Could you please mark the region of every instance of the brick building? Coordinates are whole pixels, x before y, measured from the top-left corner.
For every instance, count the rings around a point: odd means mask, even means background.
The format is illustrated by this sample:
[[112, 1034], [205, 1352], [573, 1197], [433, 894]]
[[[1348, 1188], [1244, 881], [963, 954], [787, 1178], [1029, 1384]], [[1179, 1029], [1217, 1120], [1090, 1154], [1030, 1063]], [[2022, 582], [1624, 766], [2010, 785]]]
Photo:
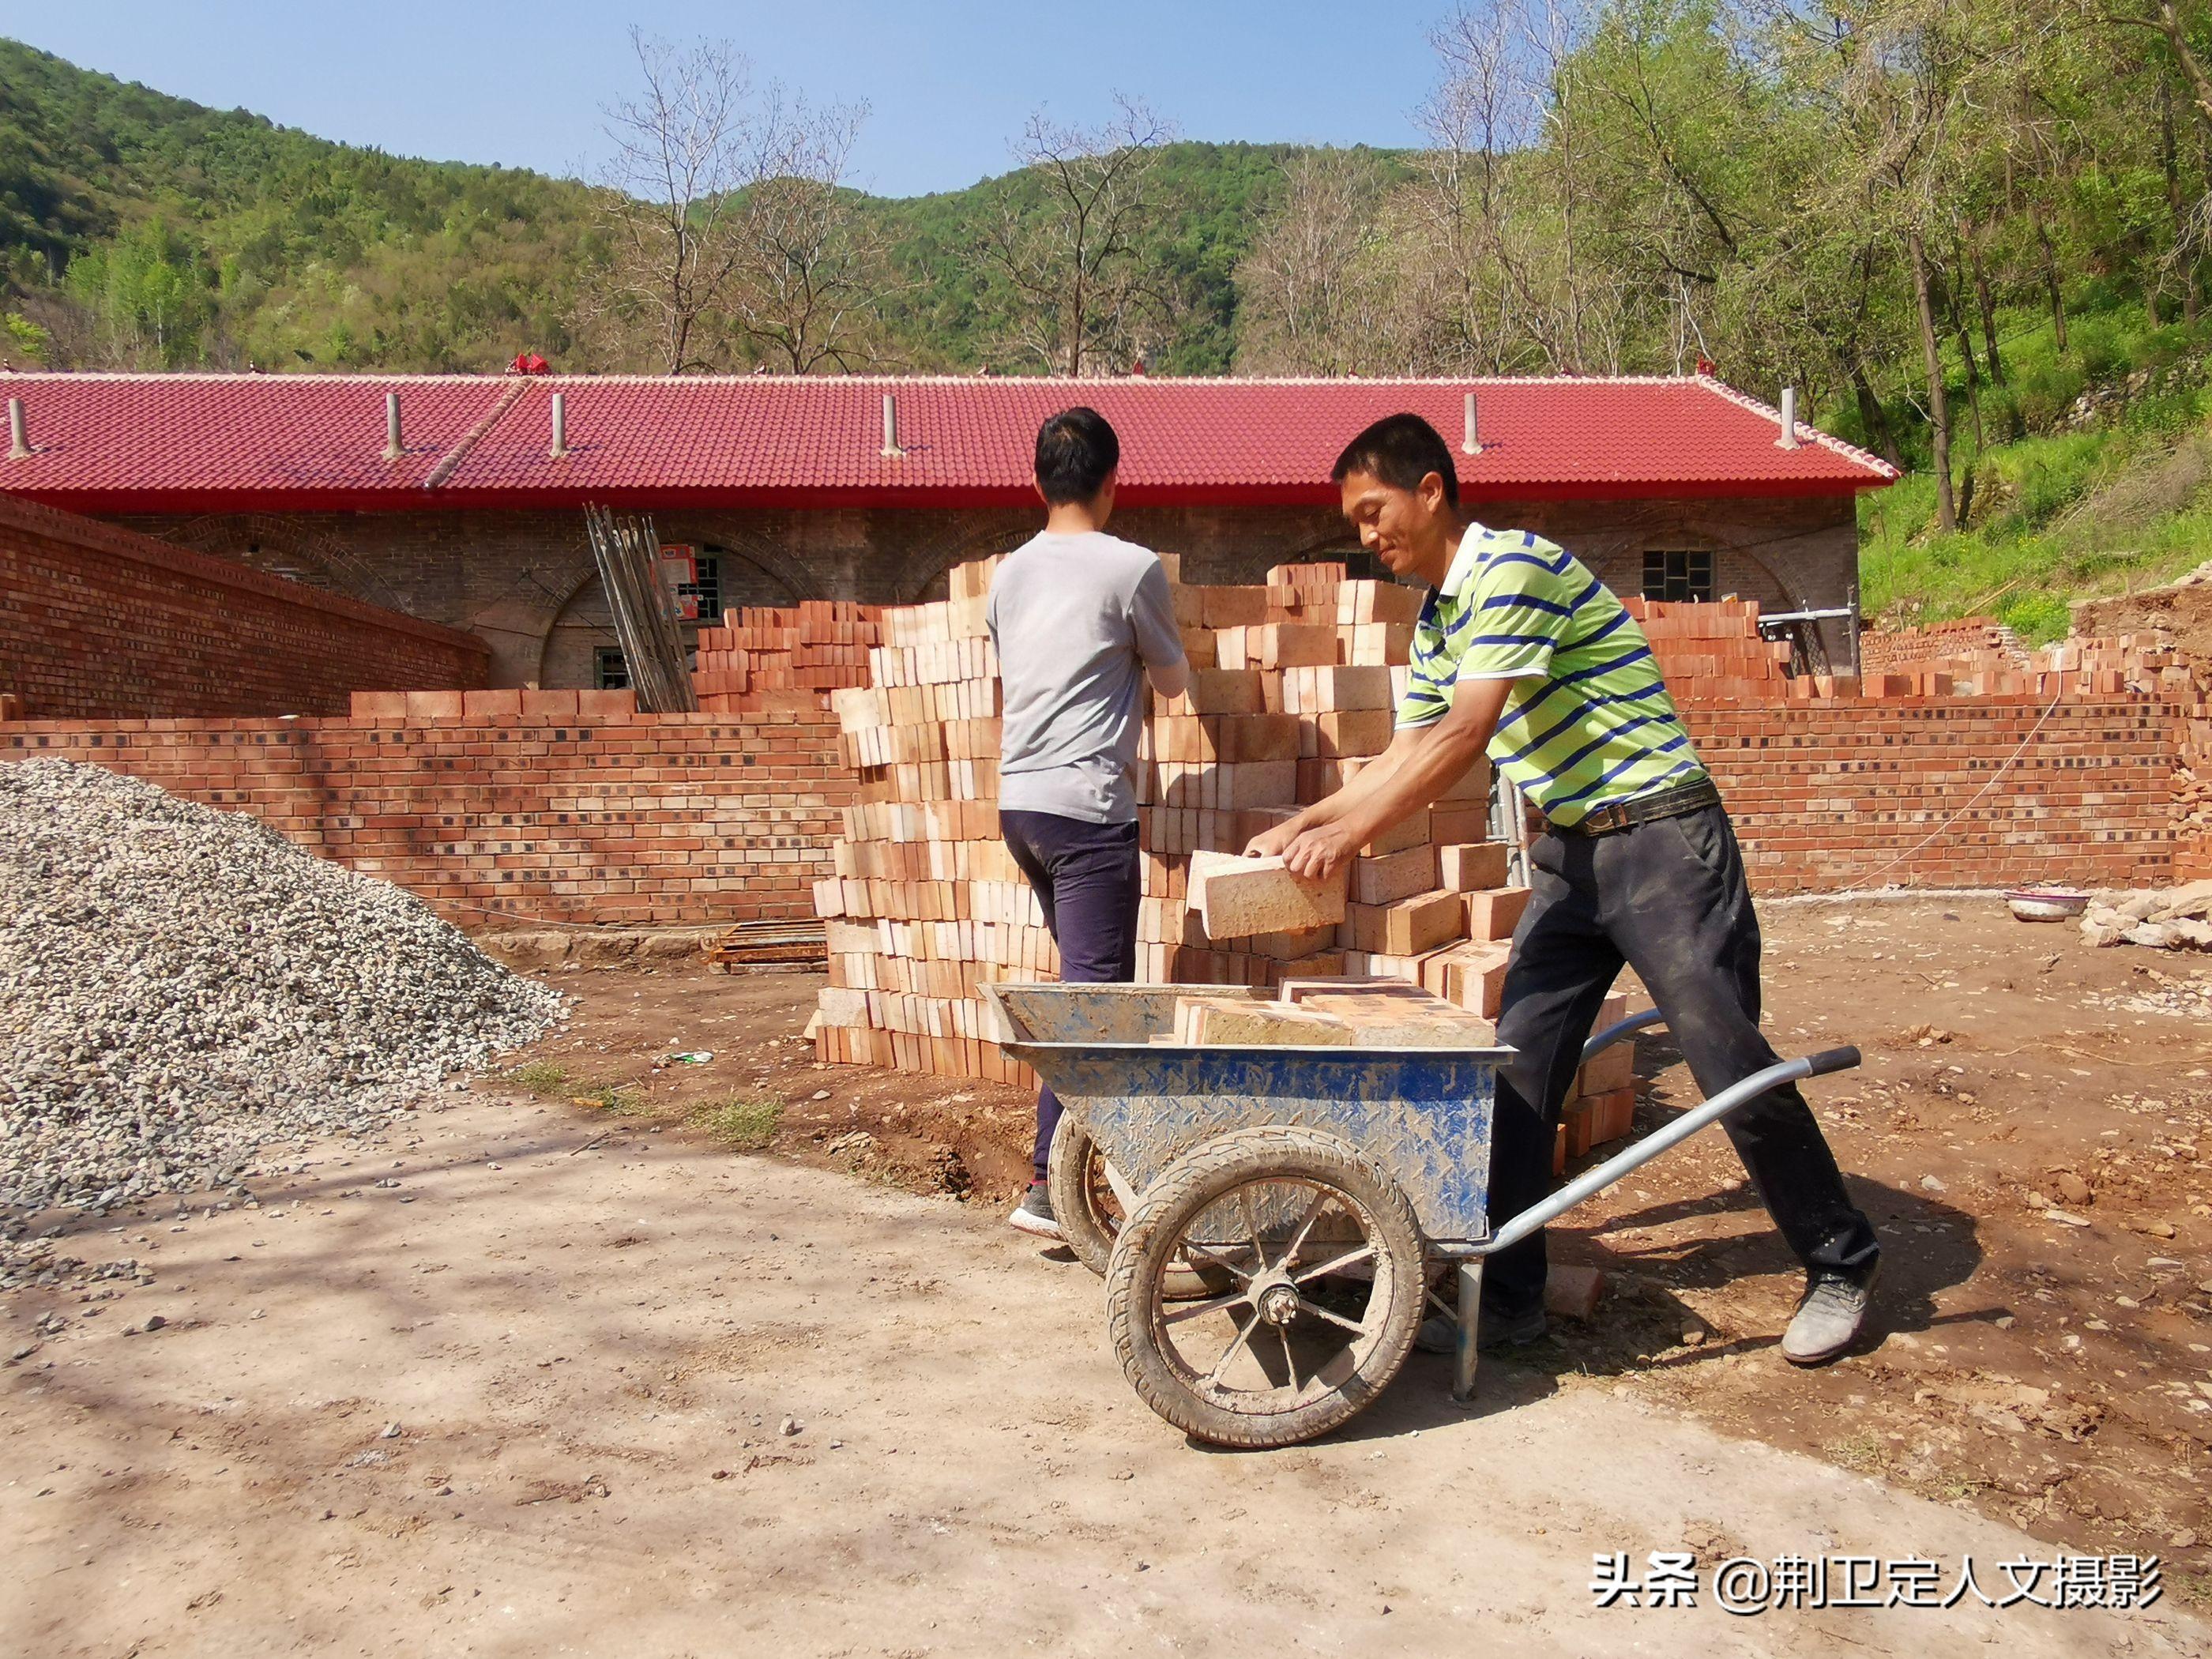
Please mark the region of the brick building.
[[[1894, 479], [1881, 461], [1801, 425], [1785, 442], [1776, 410], [1707, 378], [1428, 380], [395, 377], [28, 374], [0, 384], [21, 409], [28, 452], [0, 454], [0, 490], [123, 524], [169, 542], [472, 633], [489, 647], [493, 685], [581, 688], [620, 676], [619, 655], [582, 526], [586, 501], [650, 514], [662, 543], [689, 550], [702, 621], [728, 605], [826, 598], [897, 603], [939, 594], [950, 565], [1015, 545], [1037, 526], [1029, 454], [1040, 421], [1072, 403], [1098, 407], [1123, 436], [1119, 532], [1182, 555], [1190, 580], [1251, 581], [1268, 565], [1352, 550], [1327, 471], [1342, 442], [1373, 418], [1411, 408], [1455, 440], [1475, 429], [1458, 457], [1462, 496], [1486, 522], [1529, 526], [1571, 548], [1619, 591], [1675, 599], [1743, 596], [1776, 611], [1844, 607], [1856, 583], [1856, 493]], [[1818, 641], [1830, 665], [1849, 666], [1849, 630], [1826, 624]]]

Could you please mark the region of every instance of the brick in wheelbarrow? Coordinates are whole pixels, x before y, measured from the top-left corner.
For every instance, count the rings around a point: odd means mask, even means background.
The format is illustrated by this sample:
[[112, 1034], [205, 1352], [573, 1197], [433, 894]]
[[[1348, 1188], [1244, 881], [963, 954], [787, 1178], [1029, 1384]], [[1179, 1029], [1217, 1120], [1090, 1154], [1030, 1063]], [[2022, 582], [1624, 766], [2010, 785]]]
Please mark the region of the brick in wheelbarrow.
[[1495, 1043], [1495, 1030], [1490, 1022], [1409, 985], [1403, 993], [1358, 988], [1335, 993], [1308, 990], [1296, 1006], [1338, 1019], [1351, 1029], [1354, 1046], [1364, 1048], [1488, 1048]]
[[1206, 935], [1215, 940], [1293, 931], [1342, 922], [1346, 914], [1348, 866], [1340, 864], [1331, 876], [1316, 879], [1291, 872], [1280, 857], [1246, 858], [1224, 853], [1193, 852], [1188, 879], [1189, 902], [1199, 910]]
[[1344, 1020], [1328, 1013], [1285, 1004], [1221, 998], [1180, 997], [1176, 1004], [1176, 1042], [1188, 1045], [1263, 1045], [1350, 1046], [1354, 1042], [1354, 1029]]

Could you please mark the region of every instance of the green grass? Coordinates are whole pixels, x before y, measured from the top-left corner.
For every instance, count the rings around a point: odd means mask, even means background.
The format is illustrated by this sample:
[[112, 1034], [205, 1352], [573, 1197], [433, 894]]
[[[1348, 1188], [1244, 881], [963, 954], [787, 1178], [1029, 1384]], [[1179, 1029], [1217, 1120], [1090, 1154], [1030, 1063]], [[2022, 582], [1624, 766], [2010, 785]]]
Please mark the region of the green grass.
[[700, 1103], [689, 1110], [686, 1120], [733, 1151], [758, 1151], [769, 1145], [777, 1131], [785, 1103], [771, 1097], [735, 1097], [722, 1100]]
[[[1861, 501], [1863, 604], [1885, 625], [1905, 626], [1972, 615], [1993, 615], [2036, 645], [2065, 635], [2070, 601], [2160, 586], [2212, 557], [2212, 389], [2201, 367], [2212, 355], [2212, 323], [2148, 329], [2137, 305], [2074, 319], [2066, 352], [2059, 352], [2047, 319], [2002, 343], [2008, 386], [1983, 388], [1984, 449], [1977, 449], [1962, 387], [1953, 387], [1958, 438], [1954, 464], [1961, 499], [1972, 478], [1966, 529], [1948, 535], [1936, 530], [1934, 476], [1922, 470]], [[2149, 388], [2083, 431], [2057, 427], [2085, 387], [2114, 385], [2142, 369], [2158, 376]]]
[[563, 1098], [624, 1115], [641, 1115], [647, 1110], [642, 1091], [635, 1085], [579, 1079], [566, 1066], [549, 1059], [527, 1062], [506, 1074], [507, 1081], [539, 1097]]
[[507, 1073], [507, 1081], [533, 1095], [542, 1097], [560, 1096], [568, 1092], [571, 1075], [567, 1067], [553, 1060], [539, 1060], [528, 1062]]

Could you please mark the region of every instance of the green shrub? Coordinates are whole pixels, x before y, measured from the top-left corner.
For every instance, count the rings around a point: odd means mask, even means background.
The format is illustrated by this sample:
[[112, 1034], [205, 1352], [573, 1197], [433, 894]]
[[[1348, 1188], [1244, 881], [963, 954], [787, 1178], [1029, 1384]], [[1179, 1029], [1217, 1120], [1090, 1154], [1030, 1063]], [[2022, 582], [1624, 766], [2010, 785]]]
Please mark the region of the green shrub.
[[2068, 604], [2057, 595], [2048, 592], [2029, 592], [2008, 597], [1996, 606], [1997, 619], [2012, 629], [2029, 645], [2042, 645], [2066, 637], [2070, 619]]
[[2160, 394], [2136, 398], [2129, 404], [2118, 423], [2123, 430], [2162, 443], [2176, 439], [2197, 424], [2201, 416], [2199, 392], [2191, 388], [2178, 388]]
[[2069, 343], [2074, 358], [2086, 379], [2092, 382], [2101, 382], [2119, 377], [2130, 366], [2129, 344], [2110, 319], [2100, 317], [2081, 320], [2073, 328]]
[[2134, 369], [2158, 369], [2179, 362], [2188, 356], [2196, 343], [2191, 330], [2178, 322], [2145, 331], [2129, 342], [2128, 358]]
[[2022, 423], [2028, 433], [2044, 433], [2057, 429], [2066, 412], [2087, 385], [2086, 378], [2076, 366], [2061, 362], [2046, 367], [2022, 378], [2013, 392]]
[[1992, 441], [1997, 443], [2016, 442], [2027, 436], [2028, 428], [2016, 387], [2008, 386], [2002, 388], [1990, 388], [1984, 393], [1983, 406], [1985, 428]]

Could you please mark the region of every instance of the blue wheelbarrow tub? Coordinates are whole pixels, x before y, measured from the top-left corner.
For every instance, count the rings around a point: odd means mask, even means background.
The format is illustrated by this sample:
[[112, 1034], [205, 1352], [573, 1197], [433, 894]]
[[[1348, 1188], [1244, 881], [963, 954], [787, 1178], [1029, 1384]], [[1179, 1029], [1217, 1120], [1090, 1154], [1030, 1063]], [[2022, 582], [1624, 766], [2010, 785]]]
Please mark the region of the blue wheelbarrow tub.
[[1335, 1134], [1362, 1151], [1401, 1187], [1431, 1244], [1475, 1243], [1487, 1237], [1486, 1210], [1496, 1067], [1515, 1053], [1510, 1048], [1382, 1048], [1284, 1045], [1194, 1047], [1152, 1040], [1173, 1033], [1176, 999], [1194, 995], [1261, 998], [1249, 988], [1002, 983], [982, 988], [1003, 1024], [997, 1039], [1007, 1053], [1032, 1066], [1139, 1194], [1176, 1159], [1212, 1137], [1238, 1128], [1278, 1125], [1305, 1127]]

